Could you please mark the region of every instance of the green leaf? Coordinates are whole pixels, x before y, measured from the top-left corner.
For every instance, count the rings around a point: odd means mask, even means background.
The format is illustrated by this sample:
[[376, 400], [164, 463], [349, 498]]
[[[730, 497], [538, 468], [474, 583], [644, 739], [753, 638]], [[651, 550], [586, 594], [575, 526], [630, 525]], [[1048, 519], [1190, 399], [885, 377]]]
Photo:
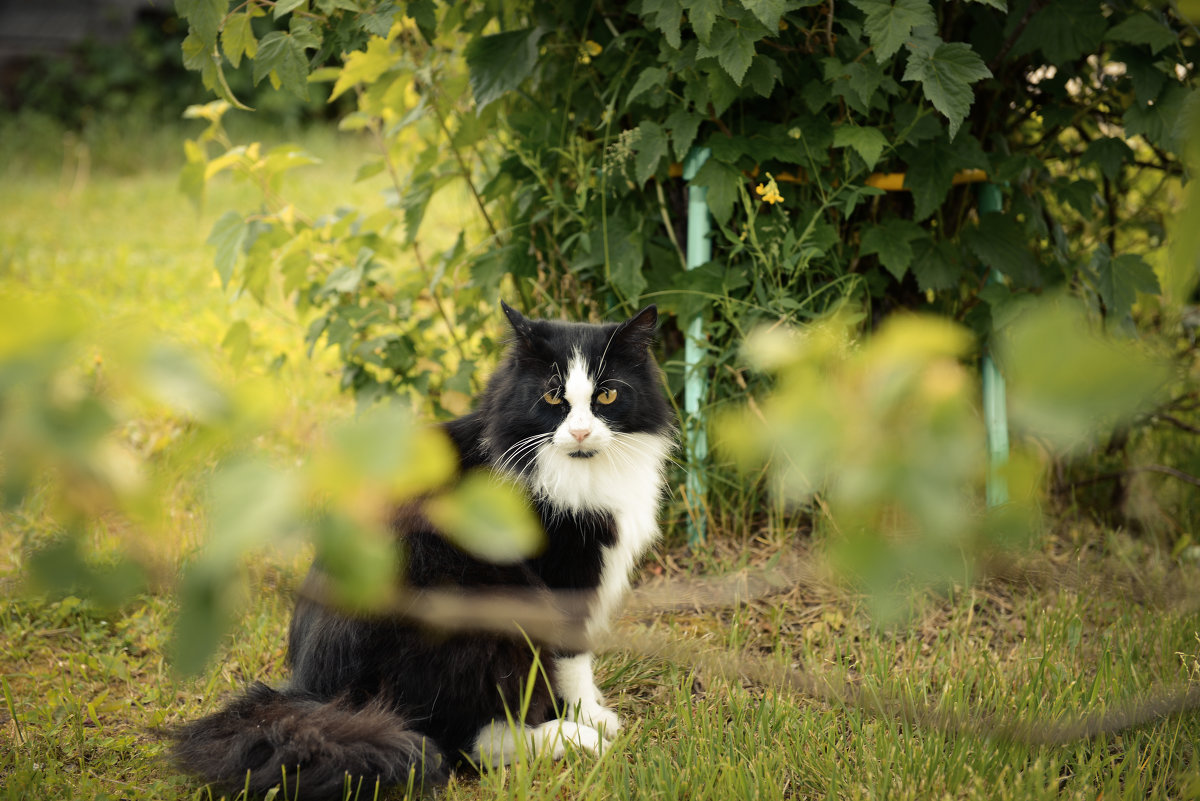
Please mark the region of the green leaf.
[[212, 45], [216, 43], [221, 22], [228, 10], [230, 0], [175, 0], [175, 6], [177, 14], [188, 21], [190, 30], [210, 49]]
[[194, 564], [186, 567], [181, 578], [178, 592], [179, 612], [166, 647], [173, 669], [182, 675], [191, 676], [201, 671], [233, 624], [232, 597], [236, 594], [232, 591], [233, 577], [232, 566], [227, 567], [224, 574], [210, 567]]
[[1149, 355], [1146, 349], [1128, 340], [1119, 340], [1095, 334], [1081, 304], [1065, 297], [1052, 301], [1037, 302], [1009, 324], [998, 344], [998, 353], [1008, 386], [1010, 412], [1014, 425], [1043, 437], [1053, 446], [1064, 448], [1078, 447], [1094, 435], [1109, 429], [1121, 419], [1145, 409], [1162, 390], [1171, 373], [1164, 362]]
[[229, 352], [230, 361], [235, 367], [239, 367], [243, 364], [252, 344], [251, 329], [245, 320], [238, 320], [231, 325], [221, 343], [221, 348]]
[[1132, 161], [1134, 156], [1133, 152], [1123, 139], [1115, 137], [1101, 137], [1090, 142], [1080, 162], [1081, 166], [1091, 163], [1095, 163], [1109, 180], [1116, 180], [1127, 161]]
[[433, 0], [410, 0], [406, 5], [406, 15], [415, 21], [419, 30], [426, 41], [431, 43], [436, 35], [437, 22], [435, 5]]
[[697, 51], [697, 58], [716, 57], [719, 64], [737, 86], [741, 86], [755, 54], [754, 44], [757, 37], [744, 27], [737, 26], [728, 20], [720, 19], [715, 26], [708, 44], [701, 43]]
[[660, 30], [663, 34], [668, 44], [677, 49], [681, 46], [681, 21], [683, 14], [683, 8], [678, 0], [643, 0], [641, 15], [645, 20], [648, 28]]
[[243, 54], [249, 58], [255, 58], [258, 43], [251, 28], [251, 16], [249, 12], [230, 16], [221, 34], [221, 41], [223, 50], [233, 67], [239, 68]]
[[304, 4], [307, 0], [276, 0], [274, 10], [273, 18], [277, 20], [285, 14], [290, 12]]
[[834, 57], [822, 59], [822, 64], [825, 78], [834, 94], [842, 96], [854, 110], [864, 115], [869, 113], [872, 100], [884, 77], [884, 72], [878, 64], [872, 64], [859, 61], [845, 64]]
[[865, 14], [864, 31], [869, 39], [877, 61], [881, 63], [892, 57], [903, 46], [915, 27], [937, 26], [937, 19], [928, 0], [897, 0], [893, 3], [886, 0], [850, 0]]
[[516, 89], [532, 72], [538, 58], [538, 43], [545, 32], [539, 28], [527, 28], [477, 38], [469, 44], [466, 50], [466, 59], [470, 75], [470, 84], [478, 109], [481, 110], [508, 92]]
[[535, 555], [545, 547], [545, 534], [525, 495], [525, 491], [516, 484], [505, 483], [492, 474], [476, 470], [466, 476], [452, 492], [433, 498], [426, 504], [426, 512], [431, 520], [452, 542], [477, 557], [498, 564], [514, 563]]
[[206, 243], [215, 246], [216, 250], [214, 262], [222, 283], [222, 288], [227, 288], [243, 248], [248, 232], [248, 227], [238, 211], [229, 210], [215, 222]]
[[1065, 65], [1087, 54], [1096, 52], [1103, 40], [1108, 23], [1101, 4], [1092, 0], [1055, 0], [1044, 5], [1031, 19], [1014, 46], [1010, 58], [1016, 58], [1040, 49], [1047, 59], [1054, 65]]
[[951, 187], [954, 175], [958, 167], [953, 148], [947, 144], [942, 137], [913, 149], [908, 159], [908, 168], [905, 174], [904, 187], [912, 192], [914, 203], [914, 217], [918, 222], [928, 217], [943, 203]]
[[783, 0], [740, 0], [742, 6], [753, 14], [771, 33], [778, 30], [780, 18], [787, 9], [787, 3]]
[[950, 289], [956, 286], [962, 275], [963, 269], [958, 257], [958, 249], [950, 242], [943, 240], [935, 242], [931, 239], [915, 242], [911, 270], [917, 281], [919, 289], [923, 292], [929, 290], [938, 291]]
[[667, 71], [659, 67], [649, 67], [641, 72], [630, 91], [626, 99], [626, 108], [640, 95], [653, 89], [660, 88], [665, 86], [669, 76]]
[[868, 170], [873, 169], [884, 149], [888, 144], [886, 137], [877, 128], [866, 126], [856, 126], [848, 124], [844, 124], [834, 129], [834, 147], [852, 147], [862, 158]]
[[1052, 186], [1052, 190], [1058, 199], [1077, 211], [1084, 219], [1091, 219], [1098, 192], [1097, 184], [1089, 180], [1080, 179], [1072, 181], [1064, 177], [1056, 178]]
[[[645, 257], [643, 236], [640, 229], [636, 223], [621, 216], [613, 216], [608, 219], [606, 232], [608, 243], [608, 277], [615, 290], [628, 300], [635, 301], [641, 294], [647, 285], [642, 269]], [[599, 250], [601, 257], [605, 256], [602, 243]]]
[[1145, 105], [1155, 100], [1159, 95], [1168, 77], [1159, 61], [1143, 51], [1138, 49], [1126, 48], [1119, 58], [1126, 64], [1126, 73], [1132, 82], [1136, 99], [1139, 104]]
[[1178, 36], [1167, 26], [1145, 13], [1135, 13], [1109, 30], [1105, 36], [1105, 40], [1149, 45], [1154, 55], [1178, 42]]
[[179, 348], [159, 344], [152, 347], [142, 367], [141, 378], [148, 390], [160, 400], [181, 414], [197, 420], [209, 423], [228, 419], [231, 409], [230, 402], [221, 389], [191, 356]]
[[180, 190], [193, 204], [198, 211], [203, 205], [206, 183], [205, 175], [207, 164], [202, 161], [189, 161], [180, 172], [179, 186]]
[[187, 69], [200, 72], [203, 85], [208, 89], [215, 92], [224, 97], [227, 93], [221, 85], [218, 60], [219, 56], [214, 56], [212, 43], [207, 43], [196, 34], [192, 33], [185, 38], [181, 46], [183, 64]]
[[391, 52], [389, 43], [383, 37], [372, 37], [364, 50], [352, 52], [345, 56], [344, 64], [331, 91], [330, 101], [334, 100], [346, 91], [356, 85], [373, 83], [394, 66], [395, 60]]
[[1041, 283], [1036, 262], [1028, 247], [1028, 239], [1020, 223], [1012, 216], [997, 212], [982, 214], [978, 226], [963, 231], [962, 238], [967, 248], [978, 257], [985, 267], [995, 270], [1011, 278], [1016, 284], [1026, 286], [1037, 286]]
[[307, 58], [299, 42], [289, 34], [279, 31], [273, 31], [262, 38], [254, 64], [253, 79], [256, 86], [267, 74], [272, 74], [281, 86], [302, 99], [308, 99], [307, 80], [309, 66]]
[[913, 258], [912, 241], [926, 236], [924, 230], [913, 222], [896, 218], [890, 218], [883, 224], [872, 226], [863, 233], [859, 251], [860, 255], [876, 254], [881, 264], [899, 281], [903, 279]]
[[671, 133], [671, 141], [677, 160], [682, 161], [686, 156], [695, 140], [699, 126], [703, 119], [701, 115], [688, 111], [685, 106], [677, 105], [665, 121], [667, 127]]
[[662, 158], [666, 156], [668, 151], [668, 138], [666, 133], [660, 125], [650, 120], [643, 120], [637, 129], [639, 133], [636, 141], [635, 178], [637, 184], [641, 186], [654, 175]]
[[1126, 111], [1123, 117], [1126, 137], [1141, 135], [1152, 143], [1174, 152], [1178, 146], [1179, 132], [1177, 128], [1184, 102], [1190, 93], [1189, 89], [1176, 85], [1167, 89], [1150, 106], [1135, 102]]
[[762, 97], [770, 97], [776, 84], [782, 79], [782, 71], [775, 59], [759, 52], [754, 58], [746, 76], [746, 81], [755, 92]]
[[974, 97], [970, 84], [978, 80], [991, 77], [991, 73], [977, 53], [967, 43], [942, 43], [929, 56], [916, 52], [910, 53], [903, 80], [917, 80], [921, 82], [924, 95], [949, 121], [949, 138], [953, 139], [971, 107]]
[[1118, 320], [1129, 315], [1139, 292], [1147, 294], [1159, 294], [1161, 290], [1157, 277], [1151, 267], [1138, 254], [1125, 254], [1113, 259], [1106, 246], [1102, 246], [1093, 256], [1091, 266], [1098, 276], [1097, 290], [1103, 300], [1108, 318]]
[[693, 178], [692, 185], [706, 188], [706, 201], [715, 221], [719, 224], [725, 224], [729, 219], [738, 196], [738, 190], [744, 179], [741, 172], [731, 165], [722, 162], [710, 157]]
[[289, 32], [297, 44], [303, 49], [319, 49], [322, 44], [322, 32], [315, 22], [304, 17], [294, 16], [289, 20]]
[[722, 10], [722, 0], [694, 0], [686, 2], [683, 7], [695, 33], [700, 42], [705, 43], [709, 41], [715, 20]]

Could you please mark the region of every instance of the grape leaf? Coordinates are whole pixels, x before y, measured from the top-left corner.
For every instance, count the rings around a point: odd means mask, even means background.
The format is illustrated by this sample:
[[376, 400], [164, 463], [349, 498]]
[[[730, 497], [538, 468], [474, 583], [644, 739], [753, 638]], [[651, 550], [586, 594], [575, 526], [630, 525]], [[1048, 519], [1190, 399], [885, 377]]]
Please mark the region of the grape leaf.
[[873, 169], [884, 149], [888, 144], [886, 137], [876, 128], [868, 126], [857, 126], [844, 124], [834, 129], [834, 147], [851, 147], [861, 156], [866, 165], [867, 169]]
[[719, 224], [724, 224], [729, 218], [738, 195], [738, 188], [743, 180], [742, 173], [731, 165], [722, 162], [714, 158], [709, 158], [700, 169], [692, 180], [692, 185], [707, 188], [706, 201], [715, 221]]
[[661, 160], [668, 153], [668, 137], [663, 128], [657, 123], [650, 120], [643, 120], [638, 127], [637, 150], [635, 161], [635, 176], [638, 186], [642, 185], [654, 175]]
[[229, 7], [229, 0], [175, 0], [176, 13], [181, 17], [187, 19], [191, 33], [198, 37], [205, 45], [210, 46], [216, 43], [221, 22]]
[[225, 25], [221, 33], [221, 40], [224, 53], [234, 68], [239, 67], [243, 55], [252, 59], [256, 56], [258, 43], [251, 28], [251, 12], [232, 15]]
[[1091, 265], [1098, 275], [1097, 288], [1110, 319], [1121, 319], [1130, 313], [1138, 292], [1157, 295], [1161, 290], [1157, 277], [1151, 267], [1138, 254], [1124, 254], [1112, 259], [1106, 247], [1102, 247], [1093, 257]]
[[480, 37], [469, 43], [466, 52], [466, 59], [469, 70], [471, 87], [479, 111], [506, 93], [515, 89], [532, 73], [538, 57], [538, 43], [545, 32], [539, 28], [527, 28]]
[[923, 229], [914, 222], [897, 218], [890, 218], [882, 224], [869, 227], [863, 234], [860, 246], [860, 255], [877, 255], [881, 264], [899, 281], [903, 279], [913, 259], [913, 249], [910, 243], [925, 236]]
[[246, 238], [248, 230], [245, 222], [237, 211], [230, 210], [220, 217], [214, 224], [206, 243], [215, 247], [216, 251], [214, 263], [220, 277], [223, 287], [227, 287]]
[[1161, 51], [1175, 44], [1178, 40], [1176, 34], [1168, 27], [1146, 14], [1134, 14], [1109, 30], [1105, 36], [1105, 40], [1148, 45], [1156, 56]]
[[1034, 15], [1013, 47], [1011, 57], [1016, 58], [1040, 49], [1047, 59], [1054, 65], [1067, 64], [1086, 54], [1096, 52], [1104, 38], [1108, 23], [1101, 5], [1093, 0], [1055, 0], [1046, 4]]
[[903, 79], [921, 81], [924, 96], [948, 119], [950, 138], [953, 139], [971, 107], [974, 97], [970, 84], [981, 79], [990, 78], [992, 74], [977, 53], [963, 42], [941, 44], [929, 54], [915, 51], [910, 54]]
[[1134, 154], [1123, 139], [1115, 137], [1101, 137], [1090, 142], [1080, 162], [1081, 166], [1091, 163], [1095, 163], [1109, 180], [1115, 180], [1120, 174], [1122, 168], [1127, 160], [1132, 160]]
[[1036, 262], [1027, 245], [1027, 237], [1020, 223], [1011, 216], [996, 212], [982, 214], [978, 225], [962, 232], [962, 239], [967, 248], [978, 257], [985, 266], [1010, 277], [1016, 284], [1024, 286], [1037, 286], [1040, 282]]
[[786, 9], [786, 0], [740, 0], [742, 6], [749, 11], [770, 31], [776, 31], [779, 26], [779, 21]]
[[285, 14], [295, 9], [304, 4], [305, 0], [276, 0], [273, 14], [273, 18], [277, 20]]
[[914, 253], [911, 270], [917, 281], [919, 289], [924, 292], [930, 290], [938, 291], [952, 288], [956, 285], [962, 274], [962, 266], [957, 257], [958, 250], [949, 242], [945, 240], [935, 242], [931, 239], [914, 242], [913, 249]]
[[256, 85], [269, 74], [274, 74], [273, 81], [302, 99], [308, 99], [307, 80], [309, 65], [308, 60], [300, 43], [292, 36], [281, 31], [271, 31], [259, 43], [258, 53], [254, 62], [253, 79]]
[[661, 31], [669, 45], [675, 48], [679, 48], [682, 42], [681, 37], [681, 20], [684, 12], [678, 0], [645, 0], [642, 5], [641, 15], [646, 19], [647, 27]]
[[722, 0], [692, 0], [684, 5], [685, 11], [695, 33], [700, 42], [705, 43], [709, 41], [715, 20], [722, 7]]
[[897, 0], [893, 3], [888, 0], [850, 0], [865, 14], [864, 29], [874, 51], [877, 62], [881, 63], [892, 57], [904, 44], [914, 27], [936, 26], [937, 20], [928, 0]]
[[668, 72], [664, 69], [652, 66], [642, 70], [626, 98], [627, 108], [640, 95], [653, 89], [663, 87], [666, 83], [669, 76]]
[[671, 132], [671, 142], [677, 159], [681, 161], [685, 158], [692, 144], [695, 140], [699, 126], [703, 119], [700, 115], [689, 111], [683, 106], [677, 106], [665, 120], [667, 127]]

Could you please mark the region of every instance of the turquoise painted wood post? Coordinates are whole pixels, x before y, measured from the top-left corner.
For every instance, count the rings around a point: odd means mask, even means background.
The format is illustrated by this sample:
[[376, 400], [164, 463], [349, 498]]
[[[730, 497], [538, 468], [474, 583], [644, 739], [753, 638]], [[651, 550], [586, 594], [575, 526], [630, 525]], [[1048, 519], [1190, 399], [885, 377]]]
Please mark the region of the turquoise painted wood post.
[[[698, 314], [687, 323], [685, 346], [685, 394], [684, 403], [687, 452], [687, 473], [685, 487], [688, 503], [695, 512], [694, 518], [689, 522], [689, 542], [696, 545], [704, 540], [706, 532], [705, 504], [703, 500], [706, 492], [703, 468], [707, 455], [707, 438], [701, 407], [707, 392], [707, 382], [703, 364], [704, 340], [702, 314]], [[686, 269], [690, 270], [711, 261], [710, 221], [707, 204], [707, 187], [688, 186]], [[688, 153], [683, 166], [683, 179], [690, 182], [710, 155], [709, 148], [694, 148]]]
[[[1007, 464], [1009, 452], [1005, 380], [991, 357], [989, 344], [984, 353], [982, 365], [982, 381], [983, 409], [986, 427], [989, 462], [986, 487], [986, 498], [989, 508], [1008, 502], [1008, 486], [1001, 469]], [[993, 183], [982, 183], [978, 195], [978, 209], [981, 214], [1002, 211], [1002, 199], [1000, 187]], [[988, 283], [999, 283], [1002, 279], [1001, 274], [993, 268], [989, 273]]]

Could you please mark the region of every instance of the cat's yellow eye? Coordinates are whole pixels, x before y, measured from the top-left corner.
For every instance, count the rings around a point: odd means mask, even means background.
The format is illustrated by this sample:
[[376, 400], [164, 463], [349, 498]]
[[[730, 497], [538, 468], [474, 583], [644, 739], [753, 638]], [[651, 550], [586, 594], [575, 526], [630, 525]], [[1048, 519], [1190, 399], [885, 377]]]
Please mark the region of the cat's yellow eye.
[[561, 404], [562, 398], [554, 391], [544, 393], [543, 400], [547, 403], [553, 405]]
[[605, 405], [611, 404], [616, 400], [617, 392], [615, 389], [604, 389], [598, 394], [596, 399], [600, 404]]

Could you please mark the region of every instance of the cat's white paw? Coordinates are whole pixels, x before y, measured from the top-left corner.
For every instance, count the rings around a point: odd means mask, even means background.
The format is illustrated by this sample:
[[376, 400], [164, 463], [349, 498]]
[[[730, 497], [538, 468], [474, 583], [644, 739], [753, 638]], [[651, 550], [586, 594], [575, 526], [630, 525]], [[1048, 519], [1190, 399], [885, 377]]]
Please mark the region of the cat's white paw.
[[595, 702], [589, 703], [585, 702], [580, 704], [577, 714], [574, 715], [574, 719], [600, 732], [604, 739], [609, 740], [614, 739], [621, 727], [620, 721], [616, 713], [600, 704]]
[[589, 725], [567, 721], [563, 721], [562, 736], [564, 740], [577, 748], [582, 748], [595, 754], [599, 754], [604, 745], [604, 737], [601, 737], [599, 732]]
[[584, 724], [568, 720], [556, 720], [542, 725], [541, 729], [552, 728], [554, 740], [553, 758], [560, 759], [565, 755], [565, 746], [569, 745], [595, 754], [600, 754], [604, 746], [604, 739], [596, 729]]

